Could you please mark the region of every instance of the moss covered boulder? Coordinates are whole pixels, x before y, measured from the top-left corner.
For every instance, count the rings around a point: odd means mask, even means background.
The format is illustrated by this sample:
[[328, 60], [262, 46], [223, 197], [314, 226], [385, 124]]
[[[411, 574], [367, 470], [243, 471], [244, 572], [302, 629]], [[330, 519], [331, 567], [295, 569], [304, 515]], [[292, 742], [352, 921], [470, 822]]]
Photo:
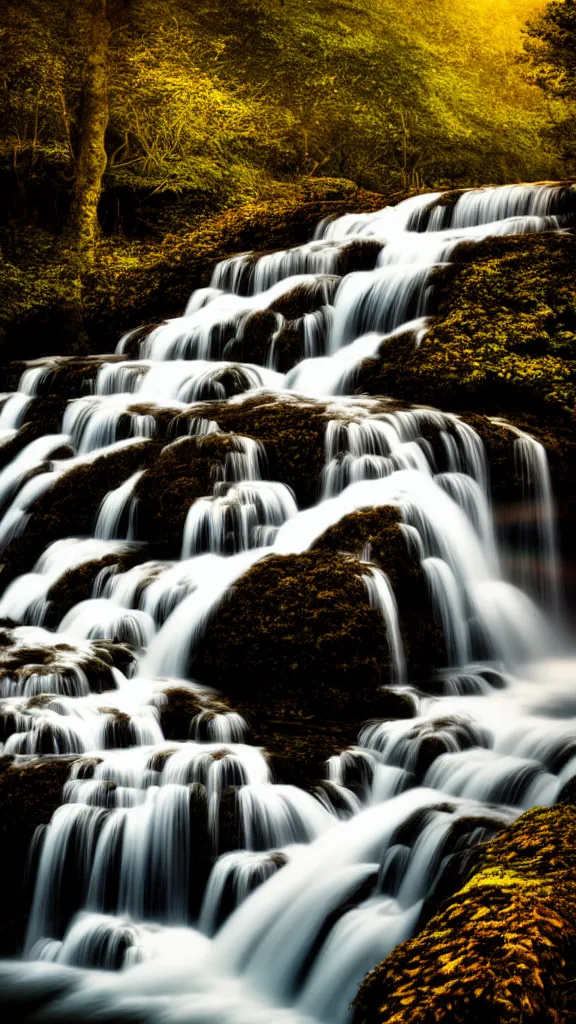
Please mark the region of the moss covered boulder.
[[196, 677], [243, 701], [298, 710], [305, 714], [307, 709], [334, 719], [377, 712], [381, 686], [389, 681], [390, 661], [386, 630], [381, 614], [369, 605], [360, 562], [348, 556], [320, 550], [296, 555], [272, 555], [259, 561], [237, 582], [208, 629], [192, 668]]
[[213, 419], [225, 430], [247, 435], [261, 442], [265, 446], [268, 478], [286, 483], [295, 492], [299, 506], [304, 507], [315, 503], [319, 495], [319, 482], [324, 463], [324, 438], [328, 416], [326, 403], [273, 393], [262, 393], [232, 402], [214, 402], [209, 405], [195, 407], [191, 415]]
[[430, 600], [428, 587], [418, 558], [408, 547], [401, 526], [401, 515], [398, 509], [390, 506], [364, 508], [345, 516], [321, 535], [312, 546], [312, 550], [348, 553], [370, 560], [385, 572], [395, 593], [409, 674], [411, 678], [425, 684], [431, 682], [435, 669], [446, 663], [446, 649], [443, 631], [436, 623]]
[[485, 1024], [556, 1024], [573, 1019], [576, 966], [576, 891], [573, 884], [576, 865], [576, 807], [569, 805], [529, 811], [482, 849], [471, 878], [417, 937], [399, 946], [365, 980], [355, 1003], [354, 1024]]
[[493, 238], [460, 246], [453, 254], [451, 264], [435, 273], [435, 312], [429, 332], [417, 349], [410, 335], [402, 335], [385, 344], [378, 357], [364, 362], [357, 384], [359, 390], [372, 394], [393, 394], [399, 398], [431, 404], [456, 411], [477, 410], [485, 413], [511, 415], [525, 412], [554, 415], [556, 422], [574, 423], [576, 400], [576, 295], [572, 270], [576, 261], [576, 240], [571, 234], [549, 233]]
[[227, 459], [239, 450], [239, 439], [230, 434], [216, 433], [205, 436], [183, 437], [163, 448], [138, 482], [134, 495], [137, 501], [137, 531], [140, 538], [178, 553], [181, 547], [184, 526], [189, 507], [200, 497], [212, 494], [214, 485], [225, 478]]

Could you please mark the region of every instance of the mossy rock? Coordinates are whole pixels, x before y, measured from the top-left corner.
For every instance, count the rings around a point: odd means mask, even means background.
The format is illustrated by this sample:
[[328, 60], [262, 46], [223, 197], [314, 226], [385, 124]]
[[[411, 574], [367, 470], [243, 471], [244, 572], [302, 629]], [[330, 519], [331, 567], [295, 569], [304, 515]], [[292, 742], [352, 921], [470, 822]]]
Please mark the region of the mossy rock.
[[[238, 705], [251, 730], [250, 741], [264, 748], [269, 761], [272, 774], [275, 782], [312, 790], [326, 779], [326, 761], [356, 743], [362, 722], [361, 716], [353, 717], [347, 722], [337, 718], [337, 708], [333, 715], [324, 710], [316, 715], [314, 707], [303, 708], [287, 701], [276, 704], [249, 702]], [[410, 699], [393, 691], [384, 691], [370, 701], [364, 710], [383, 719], [402, 719], [412, 717], [414, 712]]]
[[400, 526], [401, 515], [398, 509], [390, 506], [364, 508], [345, 516], [334, 525], [328, 528], [312, 545], [312, 550], [344, 552], [361, 557], [365, 556], [385, 572], [395, 593], [410, 678], [424, 685], [431, 683], [436, 669], [446, 662], [446, 646], [442, 629], [436, 624], [425, 578], [418, 558], [409, 550]]
[[573, 426], [576, 395], [576, 296], [573, 285], [573, 267], [576, 260], [576, 240], [571, 234], [548, 233], [491, 238], [482, 242], [462, 244], [453, 254], [451, 264], [435, 272], [435, 313], [428, 333], [417, 350], [408, 334], [388, 341], [376, 358], [364, 361], [357, 383], [358, 390], [371, 394], [393, 394], [399, 398], [456, 411], [467, 410], [506, 416], [525, 412], [553, 416], [555, 423]]
[[137, 537], [178, 554], [181, 548], [185, 520], [190, 507], [198, 498], [211, 495], [216, 482], [222, 479], [227, 456], [239, 448], [233, 434], [216, 433], [205, 436], [183, 437], [163, 448], [138, 482], [134, 494], [137, 501]]
[[[27, 422], [11, 437], [0, 446], [0, 471], [12, 462], [29, 443], [48, 433], [60, 433], [60, 424], [56, 428], [51, 420], [46, 428], [45, 422], [37, 420]], [[72, 447], [63, 441], [62, 445], [52, 451], [51, 458], [58, 459], [64, 459], [75, 455]]]
[[328, 418], [326, 403], [318, 401], [286, 397], [273, 393], [263, 393], [234, 402], [215, 402], [194, 408], [192, 415], [214, 420], [225, 430], [249, 436], [261, 442], [265, 446], [268, 468], [268, 477], [286, 484], [293, 490], [301, 508], [314, 504], [319, 496], [319, 482], [324, 463], [324, 437]]
[[90, 597], [95, 580], [100, 571], [107, 567], [114, 567], [117, 572], [124, 572], [140, 562], [141, 556], [137, 551], [129, 552], [123, 553], [115, 553], [85, 562], [71, 569], [62, 575], [50, 588], [47, 594], [47, 600], [52, 603], [48, 613], [50, 623], [55, 628], [74, 605]]
[[[59, 637], [53, 637], [56, 642], [35, 646], [23, 644], [8, 628], [0, 629], [0, 679], [7, 679], [23, 688], [30, 676], [49, 676], [57, 673], [63, 675], [70, 674], [74, 676], [74, 664], [80, 665], [92, 692], [99, 693], [117, 688], [112, 669], [118, 669], [126, 674], [134, 667], [134, 653], [127, 645], [106, 639], [100, 639], [82, 643], [82, 657], [78, 657], [79, 649], [66, 642], [59, 642]], [[47, 695], [40, 695], [31, 699], [43, 701]]]
[[266, 365], [270, 346], [273, 334], [277, 331], [279, 322], [278, 317], [269, 308], [252, 312], [244, 320], [240, 329], [236, 332], [241, 336], [236, 340], [231, 339], [227, 354], [240, 361], [262, 365]]
[[314, 551], [298, 555], [270, 556], [255, 564], [234, 586], [207, 631], [191, 668], [193, 676], [219, 688], [228, 696], [245, 703], [265, 704], [271, 711], [274, 705], [282, 716], [291, 708], [335, 718], [367, 717], [378, 701], [379, 688], [389, 680], [389, 654], [385, 625], [379, 613], [369, 605], [361, 577], [362, 567], [358, 561], [343, 555]]
[[193, 724], [196, 717], [203, 713], [221, 714], [233, 710], [225, 699], [220, 695], [216, 695], [209, 691], [196, 691], [183, 687], [172, 687], [165, 690], [166, 701], [162, 705], [160, 709], [160, 722], [165, 740], [185, 741], [193, 738]]
[[378, 257], [382, 249], [382, 242], [371, 239], [356, 239], [340, 249], [338, 261], [338, 273], [343, 276], [352, 272], [373, 270], [377, 264]]
[[296, 320], [319, 309], [326, 304], [326, 296], [335, 293], [340, 277], [333, 275], [318, 275], [315, 285], [300, 285], [284, 293], [272, 302], [269, 307], [271, 311], [281, 314], [287, 321]]
[[[34, 360], [12, 362], [0, 367], [0, 390], [9, 392], [18, 390], [20, 379], [25, 371], [37, 367], [44, 367], [47, 372], [43, 379], [37, 384], [37, 393], [26, 410], [24, 416], [24, 426], [19, 432], [17, 437], [27, 430], [28, 434], [26, 443], [46, 433], [60, 433], [63, 415], [69, 400], [92, 394], [94, 381], [101, 366], [107, 362], [119, 361], [124, 357], [113, 354], [83, 357], [57, 356]], [[17, 454], [18, 448], [10, 455], [11, 459]]]
[[364, 981], [355, 1004], [354, 1024], [470, 1024], [484, 1022], [491, 1024], [556, 1024], [572, 1019], [574, 982], [576, 967], [576, 893], [573, 882], [576, 865], [576, 808], [570, 805], [530, 811], [481, 849], [472, 877], [417, 937], [399, 945]]

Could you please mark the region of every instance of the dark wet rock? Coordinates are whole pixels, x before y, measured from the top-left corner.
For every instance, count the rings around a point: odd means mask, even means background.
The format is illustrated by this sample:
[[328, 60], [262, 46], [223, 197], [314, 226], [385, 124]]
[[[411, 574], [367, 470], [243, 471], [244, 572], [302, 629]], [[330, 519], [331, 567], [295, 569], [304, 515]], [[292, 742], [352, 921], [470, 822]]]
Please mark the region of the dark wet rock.
[[280, 372], [286, 373], [304, 359], [306, 355], [305, 346], [304, 330], [302, 321], [288, 321], [283, 324], [274, 341], [274, 347], [275, 365]]
[[288, 321], [296, 320], [307, 314], [317, 310], [329, 302], [333, 303], [334, 296], [340, 280], [340, 276], [332, 275], [319, 275], [313, 283], [302, 284], [284, 293], [270, 304], [269, 310], [280, 314]]
[[131, 359], [137, 360], [141, 358], [142, 350], [142, 345], [153, 331], [162, 325], [165, 321], [162, 319], [158, 321], [143, 324], [136, 328], [129, 331], [123, 339], [122, 358], [130, 360]]
[[212, 834], [209, 827], [209, 814], [206, 791], [203, 785], [196, 783], [190, 787], [190, 834], [193, 838], [189, 853], [189, 874], [188, 878], [189, 900], [189, 915], [191, 923], [196, 921], [200, 912], [203, 897], [212, 867], [217, 856], [240, 847], [239, 823], [237, 810], [236, 789], [232, 786], [221, 795], [218, 811], [218, 826], [216, 835]]
[[[15, 434], [3, 442], [0, 446], [0, 469], [5, 469], [28, 444], [47, 433], [43, 425], [35, 421], [25, 423]], [[58, 458], [67, 458], [74, 454], [72, 449], [68, 444], [63, 444], [61, 448], [56, 448], [53, 453], [53, 457]], [[59, 432], [60, 427], [56, 428]]]
[[[13, 635], [9, 630], [2, 630], [0, 637], [0, 680], [15, 694], [29, 695], [39, 700], [44, 694], [33, 692], [40, 688], [43, 677], [49, 677], [49, 685], [61, 693], [77, 693], [78, 668], [84, 676], [91, 691], [99, 693], [117, 688], [112, 669], [116, 668], [128, 675], [134, 667], [134, 652], [126, 645], [108, 640], [82, 641], [81, 649], [64, 642], [49, 643], [34, 646]], [[60, 681], [58, 685], [55, 680], [56, 676]]]
[[252, 311], [243, 321], [237, 330], [238, 340], [230, 341], [226, 353], [228, 357], [261, 365], [266, 365], [273, 336], [278, 329], [280, 321], [278, 316], [269, 309]]
[[205, 406], [195, 406], [189, 416], [203, 416], [216, 421], [222, 429], [250, 436], [264, 444], [268, 467], [268, 478], [283, 482], [295, 491], [300, 507], [311, 505], [317, 500], [320, 475], [324, 464], [324, 437], [327, 420], [326, 403], [270, 393], [262, 393], [239, 401], [226, 403], [215, 402]]
[[352, 272], [372, 270], [376, 267], [379, 254], [383, 248], [382, 242], [371, 239], [357, 239], [340, 248], [338, 263], [338, 271], [340, 275], [344, 276]]
[[[226, 700], [221, 696], [208, 691], [199, 691], [188, 689], [184, 687], [172, 687], [165, 690], [165, 699], [160, 706], [160, 721], [164, 737], [168, 740], [176, 740], [183, 741], [193, 738], [196, 731], [195, 720], [199, 715], [222, 714], [232, 710]], [[206, 735], [202, 739], [209, 739]]]
[[542, 1024], [569, 1020], [573, 1009], [573, 981], [576, 964], [575, 893], [573, 884], [576, 842], [576, 811], [573, 806], [531, 810], [481, 849], [471, 877], [417, 937], [399, 945], [364, 981], [355, 1004], [355, 1024], [468, 1024], [472, 1021], [488, 1021], [492, 1024]]
[[576, 776], [574, 776], [566, 782], [562, 788], [558, 796], [557, 801], [558, 804], [566, 804], [576, 806]]
[[49, 612], [49, 624], [56, 628], [67, 612], [75, 605], [91, 596], [93, 584], [100, 572], [107, 567], [112, 569], [116, 572], [125, 572], [141, 560], [141, 553], [134, 551], [128, 551], [124, 553], [115, 553], [85, 562], [63, 574], [50, 588], [47, 594], [47, 599], [52, 603]]
[[137, 731], [132, 720], [129, 715], [114, 708], [100, 707], [100, 712], [108, 716], [104, 726], [102, 744], [103, 749], [124, 749], [138, 745]]

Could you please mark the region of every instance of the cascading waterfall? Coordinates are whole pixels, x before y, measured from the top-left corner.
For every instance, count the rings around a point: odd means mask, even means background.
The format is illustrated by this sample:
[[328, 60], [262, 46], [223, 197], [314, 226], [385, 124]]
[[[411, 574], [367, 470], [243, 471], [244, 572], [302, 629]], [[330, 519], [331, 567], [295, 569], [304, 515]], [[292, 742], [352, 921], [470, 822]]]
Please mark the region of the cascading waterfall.
[[[480, 435], [457, 415], [353, 395], [357, 367], [394, 337], [418, 347], [426, 333], [432, 274], [463, 240], [564, 228], [558, 187], [544, 185], [472, 190], [443, 206], [440, 193], [414, 197], [394, 208], [322, 222], [312, 242], [277, 254], [238, 254], [217, 266], [210, 286], [193, 294], [183, 316], [121, 340], [116, 357], [95, 364], [94, 381], [64, 410], [61, 431], [26, 443], [0, 474], [0, 547], [25, 537], [38, 502], [68, 474], [109, 454], [141, 455], [103, 496], [89, 536], [50, 539], [29, 572], [12, 579], [0, 600], [0, 616], [7, 622], [0, 658], [2, 754], [74, 755], [60, 806], [35, 842], [35, 884], [24, 962], [10, 964], [10, 993], [46, 1001], [45, 1022], [107, 1019], [237, 1024], [347, 1024], [350, 1004], [365, 973], [417, 928], [423, 902], [435, 892], [457, 852], [470, 849], [534, 804], [552, 804], [576, 769], [570, 663], [557, 661], [561, 600], [553, 498], [545, 449], [508, 423], [525, 505], [533, 507], [535, 525], [519, 544], [534, 555], [511, 563], [499, 546], [491, 502], [490, 469]], [[346, 516], [382, 506], [395, 510], [404, 542], [426, 585], [436, 626], [445, 638], [446, 664], [438, 673], [433, 697], [410, 686], [397, 582], [371, 561], [370, 545], [352, 553], [368, 604], [381, 615], [388, 641], [391, 685], [415, 711], [408, 720], [367, 722], [354, 746], [328, 759], [323, 783], [313, 792], [275, 782], [265, 751], [250, 744], [249, 722], [188, 676], [194, 655], [215, 614], [247, 571], [271, 556], [302, 554]], [[156, 550], [143, 531], [139, 498], [151, 455], [169, 446], [174, 460], [195, 441], [221, 443], [205, 493], [186, 504], [179, 559]], [[305, 408], [322, 420], [325, 456], [316, 481], [317, 502], [304, 507], [281, 475], [274, 439], [260, 441], [226, 426], [225, 413], [262, 408], [271, 395], [288, 409]], [[15, 394], [1, 396], [0, 441], [12, 440], [64, 361], [52, 359], [27, 367]], [[161, 722], [175, 687], [195, 703], [188, 740], [166, 741]], [[268, 326], [259, 363], [237, 361], [257, 315]], [[281, 372], [279, 337], [289, 324], [304, 358], [286, 373]], [[374, 268], [343, 273], [354, 245], [371, 247]], [[82, 597], [60, 607], [55, 596], [85, 572]]]

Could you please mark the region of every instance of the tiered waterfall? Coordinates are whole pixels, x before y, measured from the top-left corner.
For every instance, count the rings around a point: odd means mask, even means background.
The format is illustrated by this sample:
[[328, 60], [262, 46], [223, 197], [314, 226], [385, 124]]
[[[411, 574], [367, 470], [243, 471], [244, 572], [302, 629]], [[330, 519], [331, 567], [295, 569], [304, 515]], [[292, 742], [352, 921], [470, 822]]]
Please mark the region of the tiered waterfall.
[[[461, 243], [498, 235], [564, 230], [559, 188], [544, 185], [472, 190], [450, 205], [438, 204], [439, 195], [420, 195], [383, 211], [322, 222], [310, 243], [284, 252], [238, 255], [217, 266], [210, 286], [194, 292], [182, 317], [123, 337], [115, 356], [92, 361], [64, 410], [60, 431], [26, 440], [27, 423], [67, 361], [50, 357], [26, 366], [16, 391], [2, 398], [0, 444], [15, 453], [0, 474], [0, 548], [25, 568], [14, 572], [0, 599], [0, 618], [6, 620], [1, 710], [4, 752], [25, 768], [39, 755], [71, 762], [60, 806], [34, 839], [30, 856], [33, 895], [23, 960], [0, 966], [4, 994], [24, 1007], [43, 1004], [42, 1021], [144, 1021], [153, 1024], [344, 1024], [364, 974], [418, 927], [423, 906], [452, 858], [486, 839], [532, 805], [551, 804], [576, 770], [573, 677], [563, 615], [552, 488], [544, 447], [514, 425], [507, 425], [525, 495], [536, 515], [529, 560], [519, 542], [504, 551], [493, 511], [490, 463], [479, 433], [458, 415], [355, 393], [359, 366], [399, 334], [418, 347], [427, 333], [435, 272]], [[387, 686], [411, 702], [412, 718], [365, 722], [354, 745], [328, 759], [324, 781], [310, 791], [276, 781], [265, 750], [253, 744], [244, 716], [189, 674], [195, 651], [233, 586], [269, 555], [301, 554], [346, 515], [382, 505], [396, 509], [406, 546], [420, 566], [447, 655], [430, 688], [421, 688], [411, 672], [394, 582], [371, 558], [370, 546], [353, 553], [368, 604], [382, 616], [388, 642]], [[255, 416], [260, 402], [307, 409], [322, 422], [324, 454], [310, 502], [274, 474], [275, 462], [264, 443], [218, 422], [219, 409]], [[190, 444], [219, 451], [203, 494], [181, 512], [180, 558], [163, 558], [143, 522], [141, 487], [159, 440], [175, 464]], [[24, 565], [35, 514], [73, 478], [89, 491], [96, 473], [109, 481], [88, 527], [51, 540]], [[167, 691], [177, 687], [199, 702], [187, 739], [166, 741], [162, 727]], [[99, 564], [58, 622], [53, 595], [71, 572]], [[304, 358], [286, 370], [281, 357], [292, 297], [307, 300], [288, 324]], [[253, 362], [239, 361], [256, 314], [267, 324], [266, 338]], [[238, 821], [236, 850], [221, 839], [230, 813]], [[349, 263], [356, 245], [363, 268], [341, 274], [343, 251]], [[211, 869], [204, 878], [199, 866], [207, 848]]]

